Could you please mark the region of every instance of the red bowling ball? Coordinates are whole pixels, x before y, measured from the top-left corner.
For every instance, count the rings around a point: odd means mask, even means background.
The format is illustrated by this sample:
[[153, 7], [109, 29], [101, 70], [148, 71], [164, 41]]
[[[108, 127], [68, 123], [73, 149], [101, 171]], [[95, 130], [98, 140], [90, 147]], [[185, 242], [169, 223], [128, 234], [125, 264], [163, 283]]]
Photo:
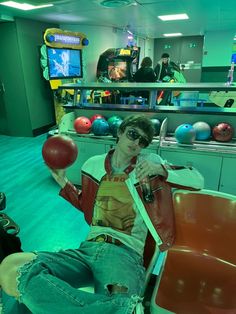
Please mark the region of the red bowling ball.
[[73, 140], [69, 137], [64, 135], [55, 135], [53, 136], [48, 138], [47, 140], [44, 144], [42, 150], [42, 155], [45, 162], [50, 168], [55, 169], [64, 169], [68, 167], [73, 164], [77, 157], [78, 153], [78, 149], [76, 145]]
[[94, 114], [90, 119], [91, 124], [92, 124], [94, 120], [99, 119], [104, 119], [105, 121], [105, 117], [100, 114]]
[[234, 133], [234, 128], [230, 124], [223, 122], [222, 122], [213, 127], [212, 134], [213, 138], [217, 141], [222, 142], [227, 142], [231, 140], [232, 140]]
[[74, 122], [74, 127], [77, 133], [84, 134], [88, 134], [90, 132], [91, 126], [92, 125], [90, 119], [88, 119], [88, 118], [84, 116], [79, 116], [81, 117], [76, 118]]

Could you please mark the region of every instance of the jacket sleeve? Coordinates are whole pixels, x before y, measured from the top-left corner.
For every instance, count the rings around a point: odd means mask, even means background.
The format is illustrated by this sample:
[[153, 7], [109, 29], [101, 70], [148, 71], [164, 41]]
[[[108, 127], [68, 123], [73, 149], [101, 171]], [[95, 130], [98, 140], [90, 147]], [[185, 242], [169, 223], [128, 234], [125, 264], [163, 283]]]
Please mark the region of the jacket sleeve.
[[181, 188], [187, 188], [199, 190], [204, 188], [204, 178], [197, 169], [193, 167], [181, 166], [175, 166], [164, 162], [163, 166], [167, 173], [167, 177], [166, 180], [172, 187]]
[[156, 75], [156, 79], [159, 79], [160, 68], [160, 64], [158, 63], [154, 69], [154, 71]]
[[196, 168], [183, 165], [174, 165], [165, 160], [160, 156], [156, 154], [152, 153], [147, 153], [149, 154], [143, 154], [143, 157], [140, 158], [146, 158], [145, 159], [157, 164], [161, 164], [166, 174], [164, 178], [169, 184], [173, 187], [179, 188], [194, 189], [198, 190], [204, 188], [204, 178]]
[[72, 183], [68, 182], [67, 183], [64, 188], [61, 189], [59, 193], [60, 197], [61, 196], [69, 202], [75, 207], [81, 211], [82, 211], [81, 207], [82, 201], [82, 191], [77, 189]]

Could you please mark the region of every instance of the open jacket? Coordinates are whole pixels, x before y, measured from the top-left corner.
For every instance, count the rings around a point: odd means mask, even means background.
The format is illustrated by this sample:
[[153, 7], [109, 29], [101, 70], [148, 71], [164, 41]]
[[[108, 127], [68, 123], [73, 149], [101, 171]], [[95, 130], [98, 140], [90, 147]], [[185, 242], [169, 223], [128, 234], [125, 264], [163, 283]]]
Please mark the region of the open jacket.
[[[166, 173], [166, 177], [158, 176], [151, 176], [150, 183], [154, 196], [154, 201], [151, 203], [145, 203], [142, 198], [142, 192], [140, 183], [136, 179], [134, 167], [138, 158], [134, 157], [131, 161], [131, 165], [126, 168], [125, 173], [129, 175], [126, 183], [136, 205], [149, 231], [159, 247], [161, 251], [168, 249], [173, 245], [175, 234], [175, 229], [174, 214], [171, 189], [174, 187], [192, 189], [190, 190], [203, 188], [203, 178], [197, 170], [191, 167], [179, 167], [173, 166], [163, 161], [159, 155], [153, 154], [147, 154], [147, 156], [152, 155], [154, 162], [161, 164]], [[93, 215], [94, 206], [99, 185], [104, 175], [112, 173], [111, 162], [111, 157], [114, 151], [113, 149], [107, 154], [92, 157], [82, 166], [82, 190], [79, 190], [73, 185], [69, 181], [59, 194], [84, 213], [85, 218], [88, 224], [91, 224]]]
[[166, 76], [168, 76], [172, 78], [174, 75], [174, 71], [176, 71], [180, 72], [180, 70], [179, 66], [174, 63], [175, 62], [169, 61], [168, 63], [165, 67], [165, 74], [162, 78], [161, 75], [162, 69], [164, 65], [163, 64], [161, 60], [157, 63], [157, 64], [155, 68], [154, 69], [154, 73], [155, 71], [157, 81], [164, 80], [162, 79]]

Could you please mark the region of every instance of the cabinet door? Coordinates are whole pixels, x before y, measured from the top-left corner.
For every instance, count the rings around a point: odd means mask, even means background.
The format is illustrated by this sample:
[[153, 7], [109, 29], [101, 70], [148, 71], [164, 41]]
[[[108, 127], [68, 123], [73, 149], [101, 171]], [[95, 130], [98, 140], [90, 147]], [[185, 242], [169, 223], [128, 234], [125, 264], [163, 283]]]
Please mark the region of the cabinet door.
[[219, 191], [226, 193], [230, 193], [231, 194], [236, 195], [236, 158], [224, 157], [223, 160], [221, 175], [219, 189]]
[[218, 190], [218, 188], [220, 177], [220, 172], [222, 161], [222, 157], [215, 156], [204, 154], [169, 151], [162, 150], [161, 153], [162, 158], [175, 165], [181, 165], [192, 166], [198, 170], [203, 176], [205, 180], [204, 188], [207, 189]]
[[69, 180], [73, 183], [77, 185], [81, 185], [81, 168], [85, 161], [86, 161], [91, 157], [95, 155], [97, 155], [105, 153], [105, 144], [103, 143], [96, 143], [96, 141], [82, 141], [73, 138], [78, 148], [78, 155], [76, 160], [74, 164], [67, 168], [66, 173], [67, 176]]

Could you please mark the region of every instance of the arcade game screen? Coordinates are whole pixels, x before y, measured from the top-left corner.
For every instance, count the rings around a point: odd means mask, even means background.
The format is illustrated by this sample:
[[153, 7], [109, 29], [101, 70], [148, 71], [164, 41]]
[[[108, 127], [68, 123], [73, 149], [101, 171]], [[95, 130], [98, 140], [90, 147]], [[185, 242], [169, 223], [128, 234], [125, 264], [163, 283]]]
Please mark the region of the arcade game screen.
[[127, 62], [125, 61], [118, 61], [114, 60], [114, 61], [109, 62], [108, 67], [108, 75], [110, 80], [115, 81], [119, 81], [126, 80], [127, 78]]
[[49, 79], [77, 78], [81, 78], [82, 76], [82, 54], [81, 50], [77, 50], [65, 48], [55, 48], [47, 47], [48, 62], [49, 74]]

